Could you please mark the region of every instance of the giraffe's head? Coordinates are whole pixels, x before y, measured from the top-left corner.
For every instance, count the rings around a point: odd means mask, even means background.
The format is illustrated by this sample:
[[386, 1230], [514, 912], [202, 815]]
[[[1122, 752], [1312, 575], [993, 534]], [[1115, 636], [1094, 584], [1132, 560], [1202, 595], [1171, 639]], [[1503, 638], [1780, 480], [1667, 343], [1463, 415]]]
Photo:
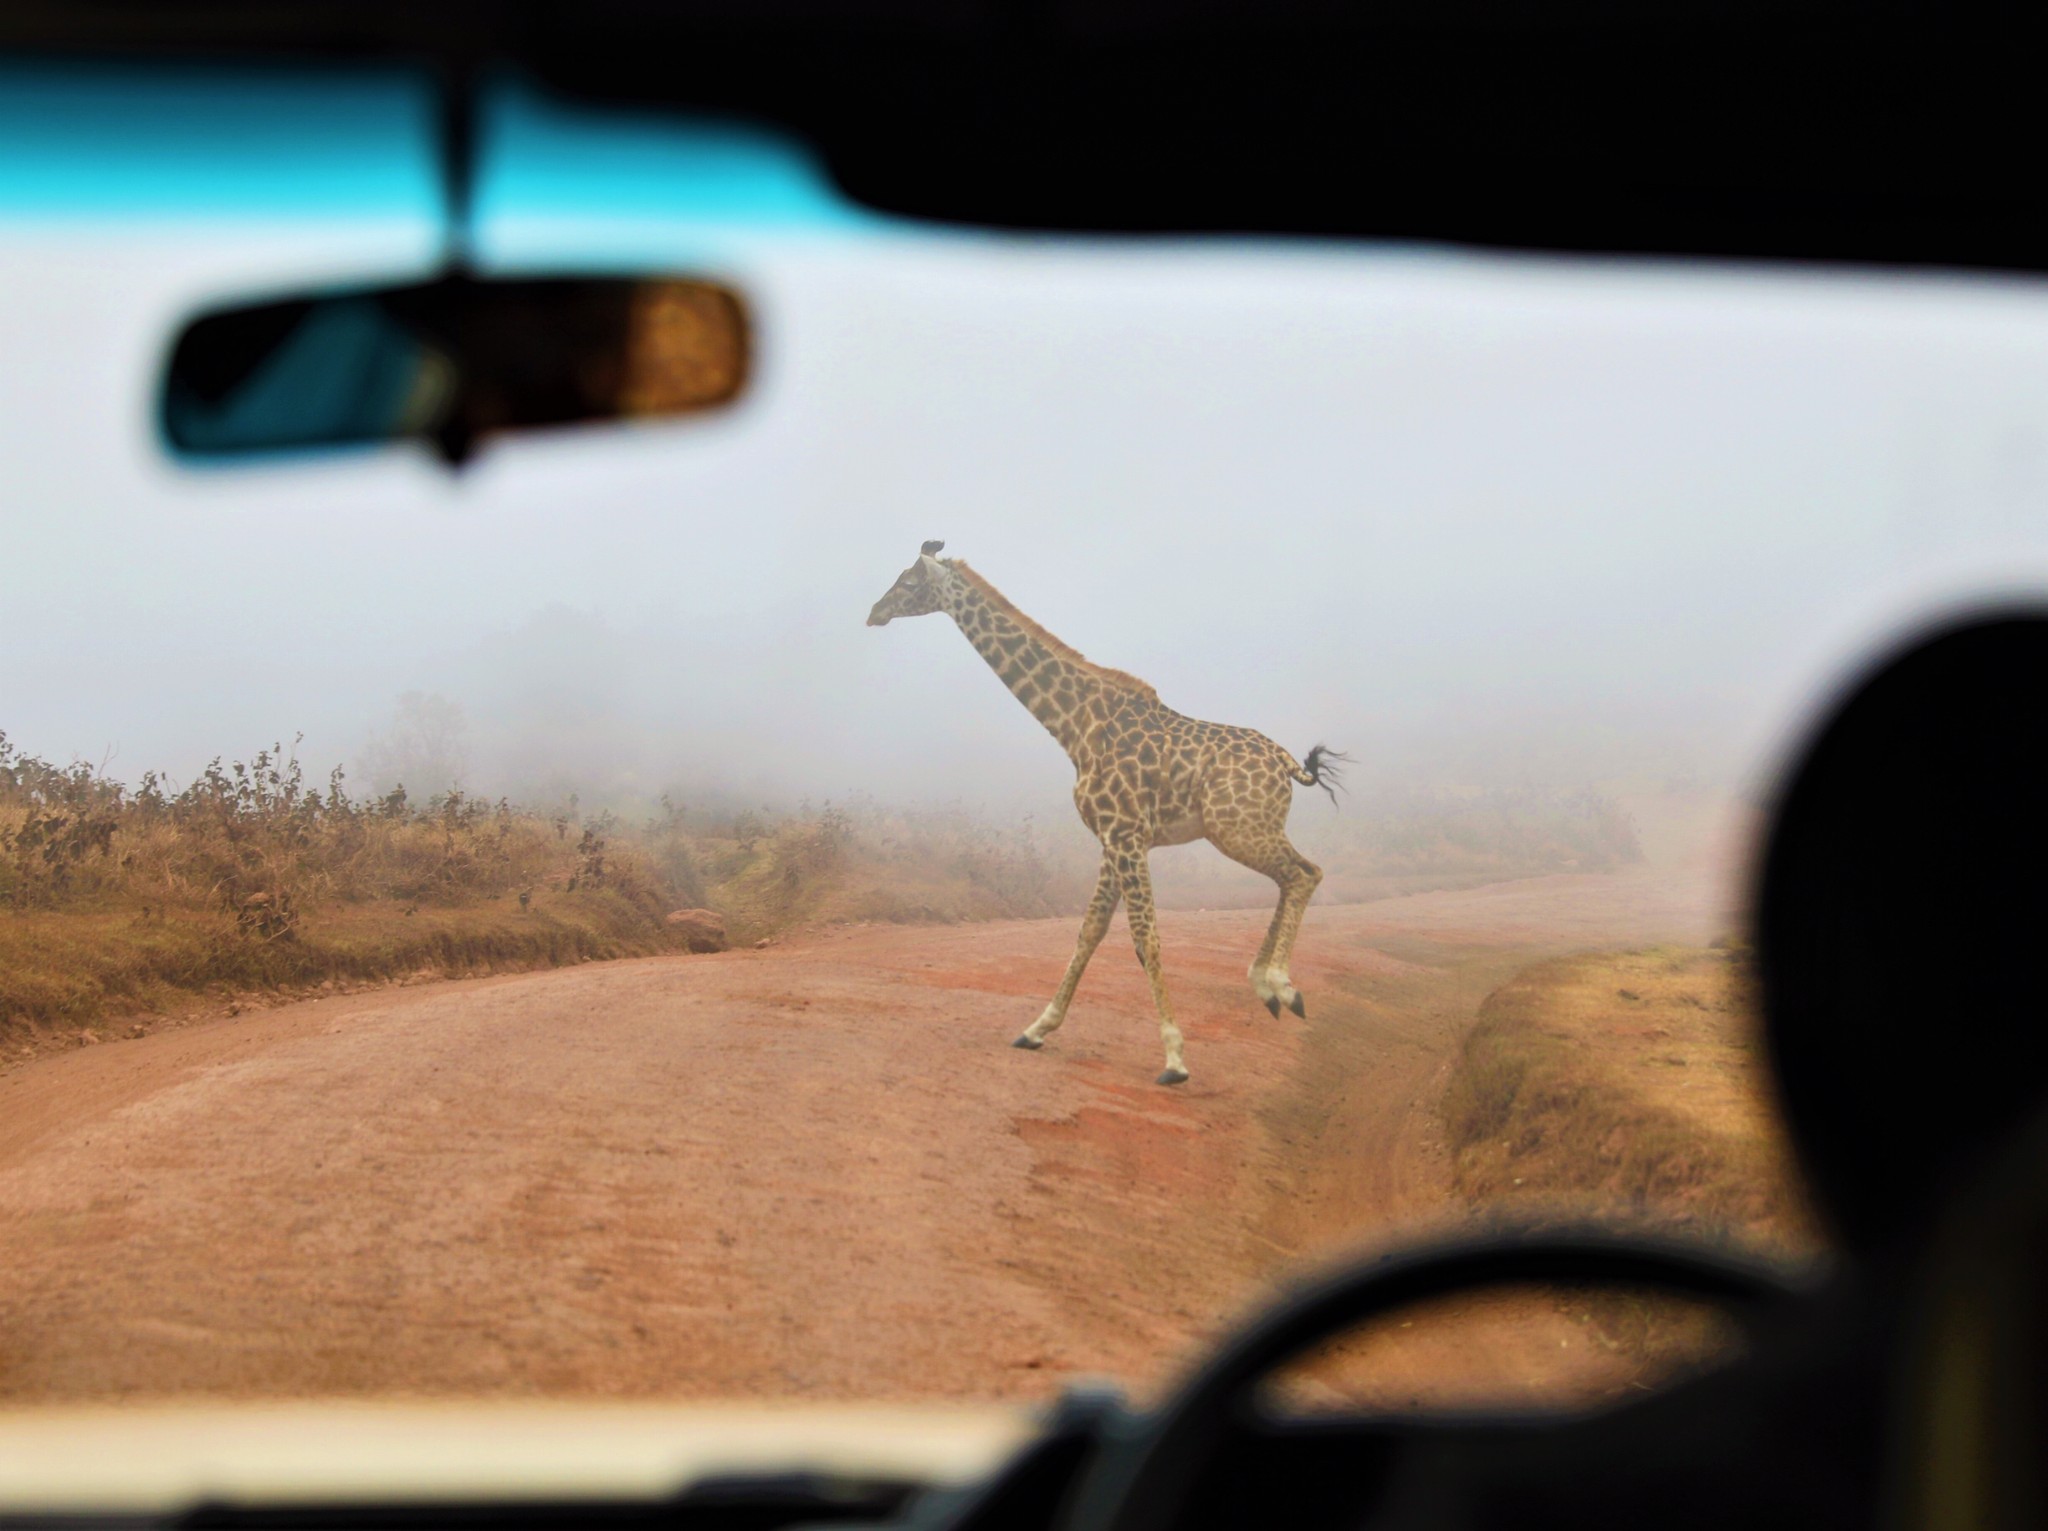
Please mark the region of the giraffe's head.
[[881, 626], [896, 618], [924, 615], [944, 609], [949, 574], [935, 555], [943, 549], [943, 541], [934, 540], [923, 543], [918, 560], [904, 571], [871, 610], [866, 625]]

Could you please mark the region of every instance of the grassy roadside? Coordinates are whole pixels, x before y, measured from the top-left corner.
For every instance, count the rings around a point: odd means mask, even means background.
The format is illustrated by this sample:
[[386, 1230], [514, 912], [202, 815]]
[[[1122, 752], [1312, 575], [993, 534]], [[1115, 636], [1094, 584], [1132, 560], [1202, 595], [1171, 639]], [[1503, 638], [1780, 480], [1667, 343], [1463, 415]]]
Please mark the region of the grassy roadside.
[[525, 911], [511, 898], [458, 908], [420, 908], [409, 914], [396, 903], [341, 907], [308, 915], [290, 942], [253, 941], [232, 917], [202, 910], [32, 912], [0, 918], [0, 1066], [57, 1045], [97, 1041], [109, 1025], [131, 1034], [197, 1012], [243, 1007], [414, 979], [474, 976], [683, 949], [658, 920], [603, 894], [535, 899]]
[[1459, 1190], [1475, 1204], [1511, 1210], [1573, 1209], [1708, 1234], [1720, 1233], [1794, 1253], [1810, 1247], [1815, 1234], [1796, 1182], [1790, 1151], [1767, 1095], [1748, 981], [1740, 958], [1726, 950], [1660, 948], [1638, 952], [1565, 957], [1531, 966], [1488, 996], [1463, 1046], [1443, 1107]]
[[371, 799], [351, 796], [337, 771], [324, 788], [305, 782], [293, 752], [277, 747], [228, 766], [218, 762], [182, 789], [148, 773], [133, 789], [83, 764], [61, 767], [18, 753], [0, 734], [0, 1063], [96, 1038], [95, 1026], [144, 1027], [201, 1011], [418, 976], [450, 976], [676, 949], [687, 940], [664, 922], [677, 893], [660, 844], [624, 840], [615, 821], [533, 813], [452, 791], [417, 805], [400, 789]]
[[[1794, 1262], [1819, 1253], [1822, 1239], [1769, 1096], [1744, 955], [1728, 949], [1665, 948], [1564, 957], [1530, 966], [1489, 995], [1464, 1043], [1442, 1106], [1456, 1187], [1473, 1207], [1525, 1219], [1593, 1218], [1729, 1242]], [[1633, 1357], [1648, 1370], [1679, 1366], [1720, 1342], [1698, 1314], [1645, 1298], [1618, 1297], [1566, 1304], [1605, 1348]]]
[[305, 780], [293, 749], [277, 745], [243, 762], [215, 762], [183, 788], [150, 773], [131, 787], [79, 762], [64, 767], [18, 752], [0, 733], [0, 1067], [44, 1051], [209, 1013], [383, 983], [517, 970], [755, 940], [796, 925], [860, 919], [945, 920], [1045, 914], [1081, 899], [1040, 856], [1029, 831], [1000, 830], [960, 814], [855, 814], [831, 805], [786, 816], [692, 812], [664, 797], [657, 812], [634, 818], [579, 812], [574, 798], [550, 810], [447, 791], [417, 802], [401, 788], [367, 797], [351, 793], [337, 770], [324, 785]]

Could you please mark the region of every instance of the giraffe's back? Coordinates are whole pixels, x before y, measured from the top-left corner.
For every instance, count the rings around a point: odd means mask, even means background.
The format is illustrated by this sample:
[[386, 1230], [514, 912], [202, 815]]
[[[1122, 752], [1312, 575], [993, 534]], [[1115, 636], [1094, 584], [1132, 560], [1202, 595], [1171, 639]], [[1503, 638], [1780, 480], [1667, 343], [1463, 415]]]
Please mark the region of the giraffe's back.
[[1133, 694], [1120, 699], [1095, 734], [1089, 759], [1078, 772], [1075, 799], [1084, 821], [1098, 835], [1119, 822], [1140, 825], [1154, 846], [1181, 844], [1215, 835], [1216, 830], [1276, 832], [1284, 825], [1297, 766], [1292, 754], [1256, 730], [1194, 718], [1177, 712], [1151, 697]]

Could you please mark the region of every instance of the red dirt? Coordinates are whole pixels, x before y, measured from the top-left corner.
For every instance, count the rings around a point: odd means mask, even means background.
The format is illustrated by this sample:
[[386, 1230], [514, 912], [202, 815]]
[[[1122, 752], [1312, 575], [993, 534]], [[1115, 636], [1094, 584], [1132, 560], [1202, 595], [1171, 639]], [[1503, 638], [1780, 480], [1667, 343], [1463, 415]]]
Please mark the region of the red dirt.
[[[1295, 965], [1311, 1020], [1266, 1016], [1243, 977], [1265, 917], [1247, 911], [1165, 914], [1163, 943], [1194, 1078], [1179, 1090], [1157, 1087], [1158, 1034], [1121, 924], [1105, 944], [1064, 1029], [1038, 1054], [1006, 1046], [1044, 1002], [1072, 945], [1073, 921], [831, 930], [760, 951], [657, 958], [323, 1000], [44, 1058], [0, 1079], [0, 1401], [153, 1396], [470, 1395], [1037, 1398], [1076, 1372], [1157, 1385], [1301, 1263], [1451, 1215], [1451, 1191], [1434, 1115], [1453, 1048], [1484, 994], [1527, 960], [1564, 949], [1720, 934], [1710, 875], [1565, 876], [1311, 912]], [[1532, 1319], [1509, 1342], [1452, 1341], [1390, 1360], [1395, 1388], [1477, 1368], [1512, 1392], [1552, 1372], [1577, 1331]]]

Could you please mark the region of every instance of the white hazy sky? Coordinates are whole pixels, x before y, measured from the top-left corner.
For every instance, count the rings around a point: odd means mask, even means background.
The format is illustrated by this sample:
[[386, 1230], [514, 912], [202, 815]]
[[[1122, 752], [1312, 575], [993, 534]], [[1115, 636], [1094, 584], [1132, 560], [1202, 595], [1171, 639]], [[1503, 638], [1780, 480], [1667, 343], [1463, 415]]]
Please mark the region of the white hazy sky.
[[[406, 689], [444, 692], [470, 715], [476, 785], [490, 791], [572, 778], [602, 788], [1013, 801], [1063, 793], [1065, 762], [941, 617], [868, 631], [864, 613], [926, 538], [938, 536], [1084, 653], [1143, 675], [1182, 711], [1258, 727], [1300, 753], [1320, 739], [1348, 748], [1371, 780], [1572, 781], [1641, 772], [1752, 776], [1837, 672], [1906, 617], [1978, 591], [2048, 586], [2048, 288], [2016, 283], [1744, 274], [1683, 268], [1235, 245], [1163, 247], [901, 235], [727, 237], [715, 250], [760, 308], [764, 364], [753, 400], [722, 420], [531, 439], [494, 450], [459, 483], [410, 452], [202, 472], [166, 461], [148, 424], [158, 364], [178, 318], [222, 293], [396, 270], [424, 248], [417, 230], [47, 223], [0, 233], [0, 727], [25, 749], [174, 773], [302, 731], [315, 768], [356, 753]], [[574, 254], [578, 236], [537, 228], [521, 255]]]

